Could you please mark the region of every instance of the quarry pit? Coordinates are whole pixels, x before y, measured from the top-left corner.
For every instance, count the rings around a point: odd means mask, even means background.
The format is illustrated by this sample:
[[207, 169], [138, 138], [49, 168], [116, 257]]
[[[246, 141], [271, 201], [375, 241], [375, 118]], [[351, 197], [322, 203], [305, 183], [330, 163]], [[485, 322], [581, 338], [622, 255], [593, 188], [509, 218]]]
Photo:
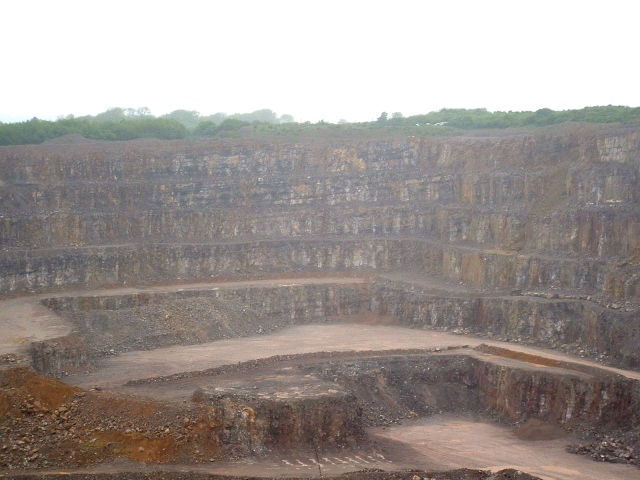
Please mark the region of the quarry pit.
[[15, 478], [69, 475], [81, 478], [192, 478], [196, 477], [333, 478], [639, 478], [640, 346], [640, 209], [640, 127], [566, 125], [547, 129], [462, 137], [290, 142], [261, 140], [104, 142], [70, 138], [35, 146], [0, 147], [0, 477]]

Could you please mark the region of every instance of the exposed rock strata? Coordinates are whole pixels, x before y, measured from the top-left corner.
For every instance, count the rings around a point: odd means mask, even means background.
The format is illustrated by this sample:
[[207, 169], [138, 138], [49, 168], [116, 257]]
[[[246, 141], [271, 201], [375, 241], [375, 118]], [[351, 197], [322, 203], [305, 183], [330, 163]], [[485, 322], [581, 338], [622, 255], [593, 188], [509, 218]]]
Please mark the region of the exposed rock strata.
[[3, 213], [0, 223], [2, 281], [0, 293], [73, 285], [136, 282], [172, 277], [188, 278], [244, 272], [296, 270], [402, 270], [410, 266], [428, 274], [500, 288], [540, 288], [577, 289], [621, 299], [637, 299], [640, 271], [638, 266], [640, 222], [638, 211], [639, 136], [637, 129], [606, 126], [576, 126], [488, 137], [386, 140], [295, 144], [261, 141], [213, 142], [169, 142], [149, 141], [8, 147], [0, 148], [0, 203]]
[[616, 365], [637, 368], [640, 363], [639, 319], [635, 308], [629, 312], [619, 309], [606, 308], [584, 298], [559, 298], [558, 293], [541, 296], [521, 295], [490, 296], [477, 293], [434, 292], [432, 288], [406, 282], [376, 280], [372, 283], [370, 310], [377, 314], [393, 316], [410, 328], [442, 328], [486, 335], [505, 340], [515, 341], [563, 349], [572, 353], [599, 359]]

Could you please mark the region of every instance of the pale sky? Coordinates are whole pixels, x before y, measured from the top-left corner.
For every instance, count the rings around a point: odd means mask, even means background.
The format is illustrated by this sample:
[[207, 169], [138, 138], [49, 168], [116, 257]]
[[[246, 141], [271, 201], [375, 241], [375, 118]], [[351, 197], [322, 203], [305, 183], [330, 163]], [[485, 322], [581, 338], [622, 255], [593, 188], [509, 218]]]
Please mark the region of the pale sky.
[[639, 67], [640, 0], [578, 1], [491, 1], [314, 0], [136, 1], [3, 0], [0, 9], [0, 43], [2, 47], [0, 79], [0, 121], [40, 118], [54, 119], [60, 115], [94, 115], [112, 107], [148, 107], [155, 116], [178, 109], [197, 110], [202, 114], [248, 112], [264, 108], [293, 115], [297, 121], [370, 121], [384, 111], [411, 115], [447, 108], [485, 108], [495, 110], [573, 109], [596, 105], [640, 106]]

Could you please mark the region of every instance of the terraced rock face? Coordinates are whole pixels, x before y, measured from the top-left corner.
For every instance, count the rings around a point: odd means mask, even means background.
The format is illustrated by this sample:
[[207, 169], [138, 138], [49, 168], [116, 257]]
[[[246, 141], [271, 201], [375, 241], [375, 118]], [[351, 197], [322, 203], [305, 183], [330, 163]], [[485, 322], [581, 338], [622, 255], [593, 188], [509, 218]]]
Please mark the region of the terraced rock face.
[[[164, 142], [151, 140], [117, 143], [94, 141], [0, 148], [0, 294], [58, 288], [132, 284], [227, 276], [317, 272], [396, 274], [406, 282], [375, 289], [369, 309], [380, 314], [392, 313], [411, 326], [446, 326], [559, 348], [634, 368], [640, 364], [638, 345], [640, 293], [640, 132], [637, 128], [575, 125], [527, 132], [494, 132], [483, 136], [311, 142], [297, 144], [275, 141]], [[414, 293], [414, 280], [437, 279], [449, 289], [430, 297]], [[465, 300], [456, 299], [452, 286], [466, 289]]]
[[[638, 374], [575, 365], [496, 346], [496, 340], [547, 347], [616, 366], [640, 369], [640, 128], [573, 125], [526, 132], [493, 132], [465, 137], [311, 141], [299, 144], [276, 141], [139, 141], [116, 143], [93, 141], [0, 148], [0, 364], [14, 364], [26, 355], [38, 373], [66, 377], [74, 385], [114, 388], [118, 395], [68, 390], [68, 397], [47, 403], [36, 385], [49, 385], [30, 371], [1, 368], [0, 427], [6, 432], [38, 431], [31, 445], [12, 434], [5, 467], [85, 466], [121, 456], [135, 460], [184, 463], [267, 455], [280, 448], [313, 448], [316, 459], [303, 467], [320, 466], [319, 450], [363, 449], [358, 465], [366, 469], [383, 461], [371, 444], [368, 430], [439, 413], [477, 412], [520, 423], [532, 418], [575, 431], [596, 428], [608, 433], [621, 428], [633, 436], [640, 427]], [[417, 332], [403, 343], [394, 338], [372, 338], [356, 349], [348, 338], [331, 345], [330, 333], [308, 346], [283, 334], [310, 323], [338, 327], [344, 321], [367, 327], [380, 323]], [[487, 341], [489, 347], [448, 352], [418, 344], [418, 330], [448, 330], [463, 335], [460, 343]], [[52, 332], [21, 336], [22, 327], [37, 320]], [[636, 463], [635, 441], [629, 440], [625, 461]], [[169, 376], [159, 356], [176, 356]], [[276, 349], [276, 357], [258, 362], [259, 353]], [[146, 366], [137, 378], [127, 361]], [[327, 456], [338, 472], [346, 460]], [[267, 346], [280, 331], [285, 344]], [[114, 418], [102, 418], [95, 409], [112, 412]], [[206, 353], [207, 359], [188, 358], [195, 352]]]
[[0, 291], [6, 293], [60, 286], [95, 285], [235, 274], [292, 271], [416, 271], [490, 288], [547, 289], [578, 291], [615, 298], [620, 303], [638, 300], [640, 217], [638, 211], [639, 130], [606, 126], [566, 126], [548, 130], [491, 136], [436, 139], [405, 138], [380, 141], [351, 141], [297, 144], [240, 140], [233, 142], [178, 142], [140, 141], [120, 143], [95, 142], [0, 148], [0, 240], [2, 244]]

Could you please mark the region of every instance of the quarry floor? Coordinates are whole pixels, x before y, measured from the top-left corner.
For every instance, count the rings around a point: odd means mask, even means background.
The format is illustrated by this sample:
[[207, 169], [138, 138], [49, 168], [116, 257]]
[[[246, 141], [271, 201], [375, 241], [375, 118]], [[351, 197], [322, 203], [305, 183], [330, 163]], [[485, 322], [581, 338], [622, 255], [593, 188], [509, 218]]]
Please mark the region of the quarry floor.
[[[512, 428], [497, 425], [488, 420], [470, 415], [441, 414], [421, 419], [404, 421], [402, 425], [384, 428], [379, 427], [369, 430], [375, 443], [368, 449], [319, 456], [323, 476], [329, 476], [351, 471], [367, 469], [400, 470], [416, 469], [433, 472], [465, 468], [496, 471], [508, 468], [514, 468], [544, 479], [555, 480], [567, 480], [572, 479], [595, 480], [609, 479], [616, 480], [640, 478], [640, 473], [636, 467], [593, 462], [587, 458], [566, 453], [564, 448], [571, 438], [531, 441], [518, 439]], [[226, 475], [283, 477], [298, 476], [320, 476], [314, 450], [294, 452], [279, 452], [264, 459], [222, 463], [200, 468], [207, 472]]]
[[[419, 469], [434, 471], [461, 468], [491, 469], [516, 468], [545, 479], [640, 479], [638, 467], [594, 462], [586, 457], [566, 453], [564, 448], [572, 438], [529, 440], [516, 436], [515, 429], [472, 414], [437, 414], [427, 418], [407, 419], [400, 424], [368, 429], [373, 442], [359, 449], [317, 456], [313, 450], [304, 450], [272, 452], [262, 459], [248, 459], [168, 468], [226, 475], [284, 477], [329, 476], [346, 472], [373, 468], [386, 470]], [[203, 380], [196, 376], [161, 384], [123, 385], [128, 381], [202, 370], [281, 355], [310, 354], [326, 356], [328, 352], [375, 352], [404, 349], [450, 349], [454, 352], [484, 343], [553, 359], [606, 368], [590, 361], [561, 354], [554, 351], [439, 331], [409, 329], [396, 324], [389, 318], [361, 315], [343, 322], [292, 327], [266, 335], [223, 340], [198, 345], [176, 346], [149, 351], [135, 351], [101, 359], [93, 371], [67, 376], [64, 382], [87, 389], [101, 389], [174, 401], [187, 401]], [[72, 327], [37, 302], [49, 294], [17, 297], [0, 300], [0, 355], [23, 354], [27, 343], [68, 334]], [[165, 285], [76, 292], [83, 295], [124, 293], [144, 290], [170, 290], [209, 287], [234, 287], [246, 285], [285, 285], [305, 283], [364, 283], [366, 279], [354, 277], [302, 277], [257, 279], [221, 283]], [[155, 469], [152, 465], [117, 460], [112, 463], [77, 471], [98, 473]], [[640, 373], [615, 369], [608, 369], [632, 378], [640, 379]], [[528, 368], [550, 368], [540, 365], [528, 364]], [[495, 362], [517, 362], [500, 357]], [[475, 351], [474, 355], [490, 356]]]

